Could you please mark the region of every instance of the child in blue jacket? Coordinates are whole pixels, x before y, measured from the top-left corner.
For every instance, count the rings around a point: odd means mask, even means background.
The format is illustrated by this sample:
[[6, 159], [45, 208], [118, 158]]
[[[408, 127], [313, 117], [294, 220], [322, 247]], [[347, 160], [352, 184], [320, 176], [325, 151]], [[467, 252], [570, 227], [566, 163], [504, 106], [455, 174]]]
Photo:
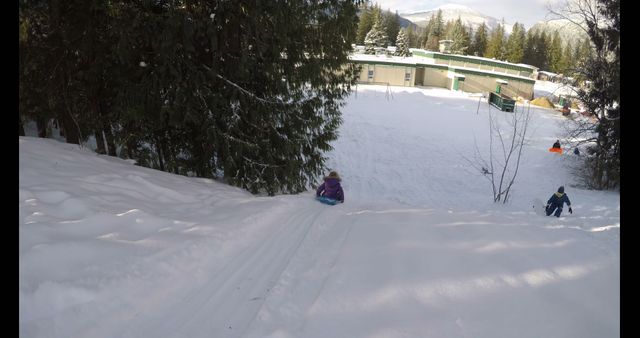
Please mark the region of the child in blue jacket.
[[569, 213], [573, 214], [572, 213], [571, 203], [568, 197], [564, 192], [564, 186], [559, 186], [558, 191], [551, 196], [547, 203], [546, 210], [546, 215], [548, 216], [554, 213], [554, 216], [559, 217], [562, 211], [564, 203], [566, 203], [569, 209]]

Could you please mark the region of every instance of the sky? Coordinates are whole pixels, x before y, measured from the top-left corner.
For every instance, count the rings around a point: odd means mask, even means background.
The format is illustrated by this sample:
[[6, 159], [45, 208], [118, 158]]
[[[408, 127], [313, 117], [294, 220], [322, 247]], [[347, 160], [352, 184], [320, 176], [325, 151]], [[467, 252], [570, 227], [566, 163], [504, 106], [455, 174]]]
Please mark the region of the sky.
[[399, 13], [420, 11], [433, 9], [445, 4], [455, 4], [467, 6], [483, 14], [494, 17], [499, 20], [504, 17], [505, 22], [512, 24], [516, 22], [523, 23], [527, 29], [531, 27], [539, 21], [543, 21], [551, 18], [548, 14], [546, 7], [548, 0], [531, 0], [527, 1], [509, 0], [457, 0], [453, 1], [439, 0], [373, 0], [374, 3], [378, 3], [384, 10], [389, 9], [393, 12], [397, 10]]
[[[316, 202], [313, 190], [295, 195], [257, 196], [214, 180], [180, 176], [134, 165], [131, 161], [94, 153], [91, 148], [27, 136], [19, 138], [19, 337], [171, 337], [312, 338], [319, 337], [451, 338], [618, 337], [620, 332], [620, 193], [584, 190], [569, 169], [578, 160], [561, 134], [569, 120], [553, 109], [531, 108], [531, 128], [509, 204], [493, 204], [490, 182], [466, 160], [488, 154], [488, 123], [490, 115], [506, 131], [513, 116], [525, 114], [520, 104], [514, 114], [497, 111], [474, 95], [437, 88], [418, 88], [359, 85], [345, 103], [339, 139], [333, 142], [327, 165], [341, 175], [346, 202], [332, 207]], [[565, 210], [560, 218], [537, 215], [532, 206], [545, 201], [563, 184], [572, 203], [572, 215]], [[567, 151], [562, 155], [547, 151], [558, 137]], [[543, 96], [555, 89], [550, 83], [538, 83], [535, 92]], [[35, 135], [31, 124], [27, 135]]]

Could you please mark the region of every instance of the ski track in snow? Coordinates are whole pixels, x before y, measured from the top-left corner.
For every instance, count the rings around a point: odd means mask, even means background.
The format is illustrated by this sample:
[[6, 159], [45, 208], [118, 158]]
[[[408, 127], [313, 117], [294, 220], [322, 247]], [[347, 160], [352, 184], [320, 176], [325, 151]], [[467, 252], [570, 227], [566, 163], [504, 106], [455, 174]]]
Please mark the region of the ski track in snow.
[[[78, 331], [78, 336], [105, 337], [112, 336], [114, 327], [118, 327], [123, 322], [129, 323], [121, 328], [119, 336], [128, 337], [154, 336], [159, 337], [241, 337], [293, 256], [314, 224], [314, 221], [323, 210], [319, 208], [307, 208], [292, 212], [295, 208], [288, 202], [275, 204], [279, 211], [272, 211], [274, 217], [260, 221], [263, 225], [260, 234], [244, 245], [243, 249], [231, 255], [233, 258], [220, 267], [212, 268], [202, 267], [205, 274], [188, 283], [179, 280], [189, 276], [179, 276], [165, 281], [149, 292], [142, 291], [143, 296], [130, 311], [122, 312], [104, 318], [96, 325]], [[185, 289], [172, 295], [165, 294], [177, 285], [183, 285]], [[274, 228], [273, 218], [288, 220]], [[154, 307], [153, 315], [145, 315], [145, 311]], [[313, 205], [318, 204], [314, 201], [308, 201]], [[207, 260], [206, 256], [198, 259]]]

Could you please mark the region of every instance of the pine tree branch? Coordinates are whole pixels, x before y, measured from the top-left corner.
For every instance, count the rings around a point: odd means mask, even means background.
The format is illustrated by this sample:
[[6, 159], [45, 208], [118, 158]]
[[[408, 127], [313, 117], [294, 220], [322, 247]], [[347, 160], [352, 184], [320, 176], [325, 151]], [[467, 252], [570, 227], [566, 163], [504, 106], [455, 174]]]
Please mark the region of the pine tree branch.
[[244, 160], [254, 165], [259, 166], [265, 168], [275, 168], [284, 167], [284, 165], [273, 165], [260, 163], [250, 159], [246, 157], [243, 157]]
[[[271, 101], [260, 97], [246, 89], [243, 88], [239, 85], [227, 79], [221, 75], [219, 74], [215, 74], [215, 76], [226, 82], [234, 87], [238, 89], [242, 92], [250, 96], [263, 103], [270, 104], [276, 104], [280, 105], [285, 104], [284, 102], [280, 101]], [[207, 67], [206, 65], [202, 65], [207, 71], [212, 72], [211, 68]]]

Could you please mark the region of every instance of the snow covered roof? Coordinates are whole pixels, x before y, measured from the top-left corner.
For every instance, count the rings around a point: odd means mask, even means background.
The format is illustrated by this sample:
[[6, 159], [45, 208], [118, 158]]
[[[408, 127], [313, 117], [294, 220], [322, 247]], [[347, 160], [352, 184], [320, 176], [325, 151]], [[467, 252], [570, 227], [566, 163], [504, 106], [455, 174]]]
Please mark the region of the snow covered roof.
[[414, 53], [417, 52], [417, 54], [432, 54], [435, 56], [442, 56], [446, 58], [456, 57], [457, 58], [471, 59], [481, 61], [489, 62], [511, 66], [516, 66], [526, 68], [533, 70], [537, 70], [537, 67], [526, 64], [519, 63], [517, 64], [490, 58], [481, 57], [468, 55], [454, 54], [450, 54], [424, 50], [425, 49], [410, 48], [410, 51]]
[[559, 74], [555, 73], [546, 71], [538, 71], [539, 74], [543, 74], [549, 76], [556, 76]]
[[420, 56], [405, 57], [381, 55], [361, 54], [352, 54], [348, 57], [353, 61], [397, 64], [404, 64], [413, 66], [424, 65], [430, 65], [443, 68], [447, 68], [459, 74], [463, 73], [470, 74], [491, 75], [497, 77], [508, 78], [532, 83], [536, 81], [529, 77], [512, 74], [507, 74], [503, 72], [499, 72], [475, 68], [457, 66], [453, 66], [441, 64], [436, 64], [434, 59], [426, 57]]
[[352, 60], [357, 61], [387, 62], [394, 63], [401, 63], [415, 66], [417, 62], [418, 63], [424, 63], [423, 60], [412, 56], [412, 57], [388, 56], [383, 55], [361, 54], [352, 54], [348, 57]]
[[540, 69], [539, 68], [531, 65], [520, 63], [516, 63], [516, 65], [530, 68], [536, 70]]

